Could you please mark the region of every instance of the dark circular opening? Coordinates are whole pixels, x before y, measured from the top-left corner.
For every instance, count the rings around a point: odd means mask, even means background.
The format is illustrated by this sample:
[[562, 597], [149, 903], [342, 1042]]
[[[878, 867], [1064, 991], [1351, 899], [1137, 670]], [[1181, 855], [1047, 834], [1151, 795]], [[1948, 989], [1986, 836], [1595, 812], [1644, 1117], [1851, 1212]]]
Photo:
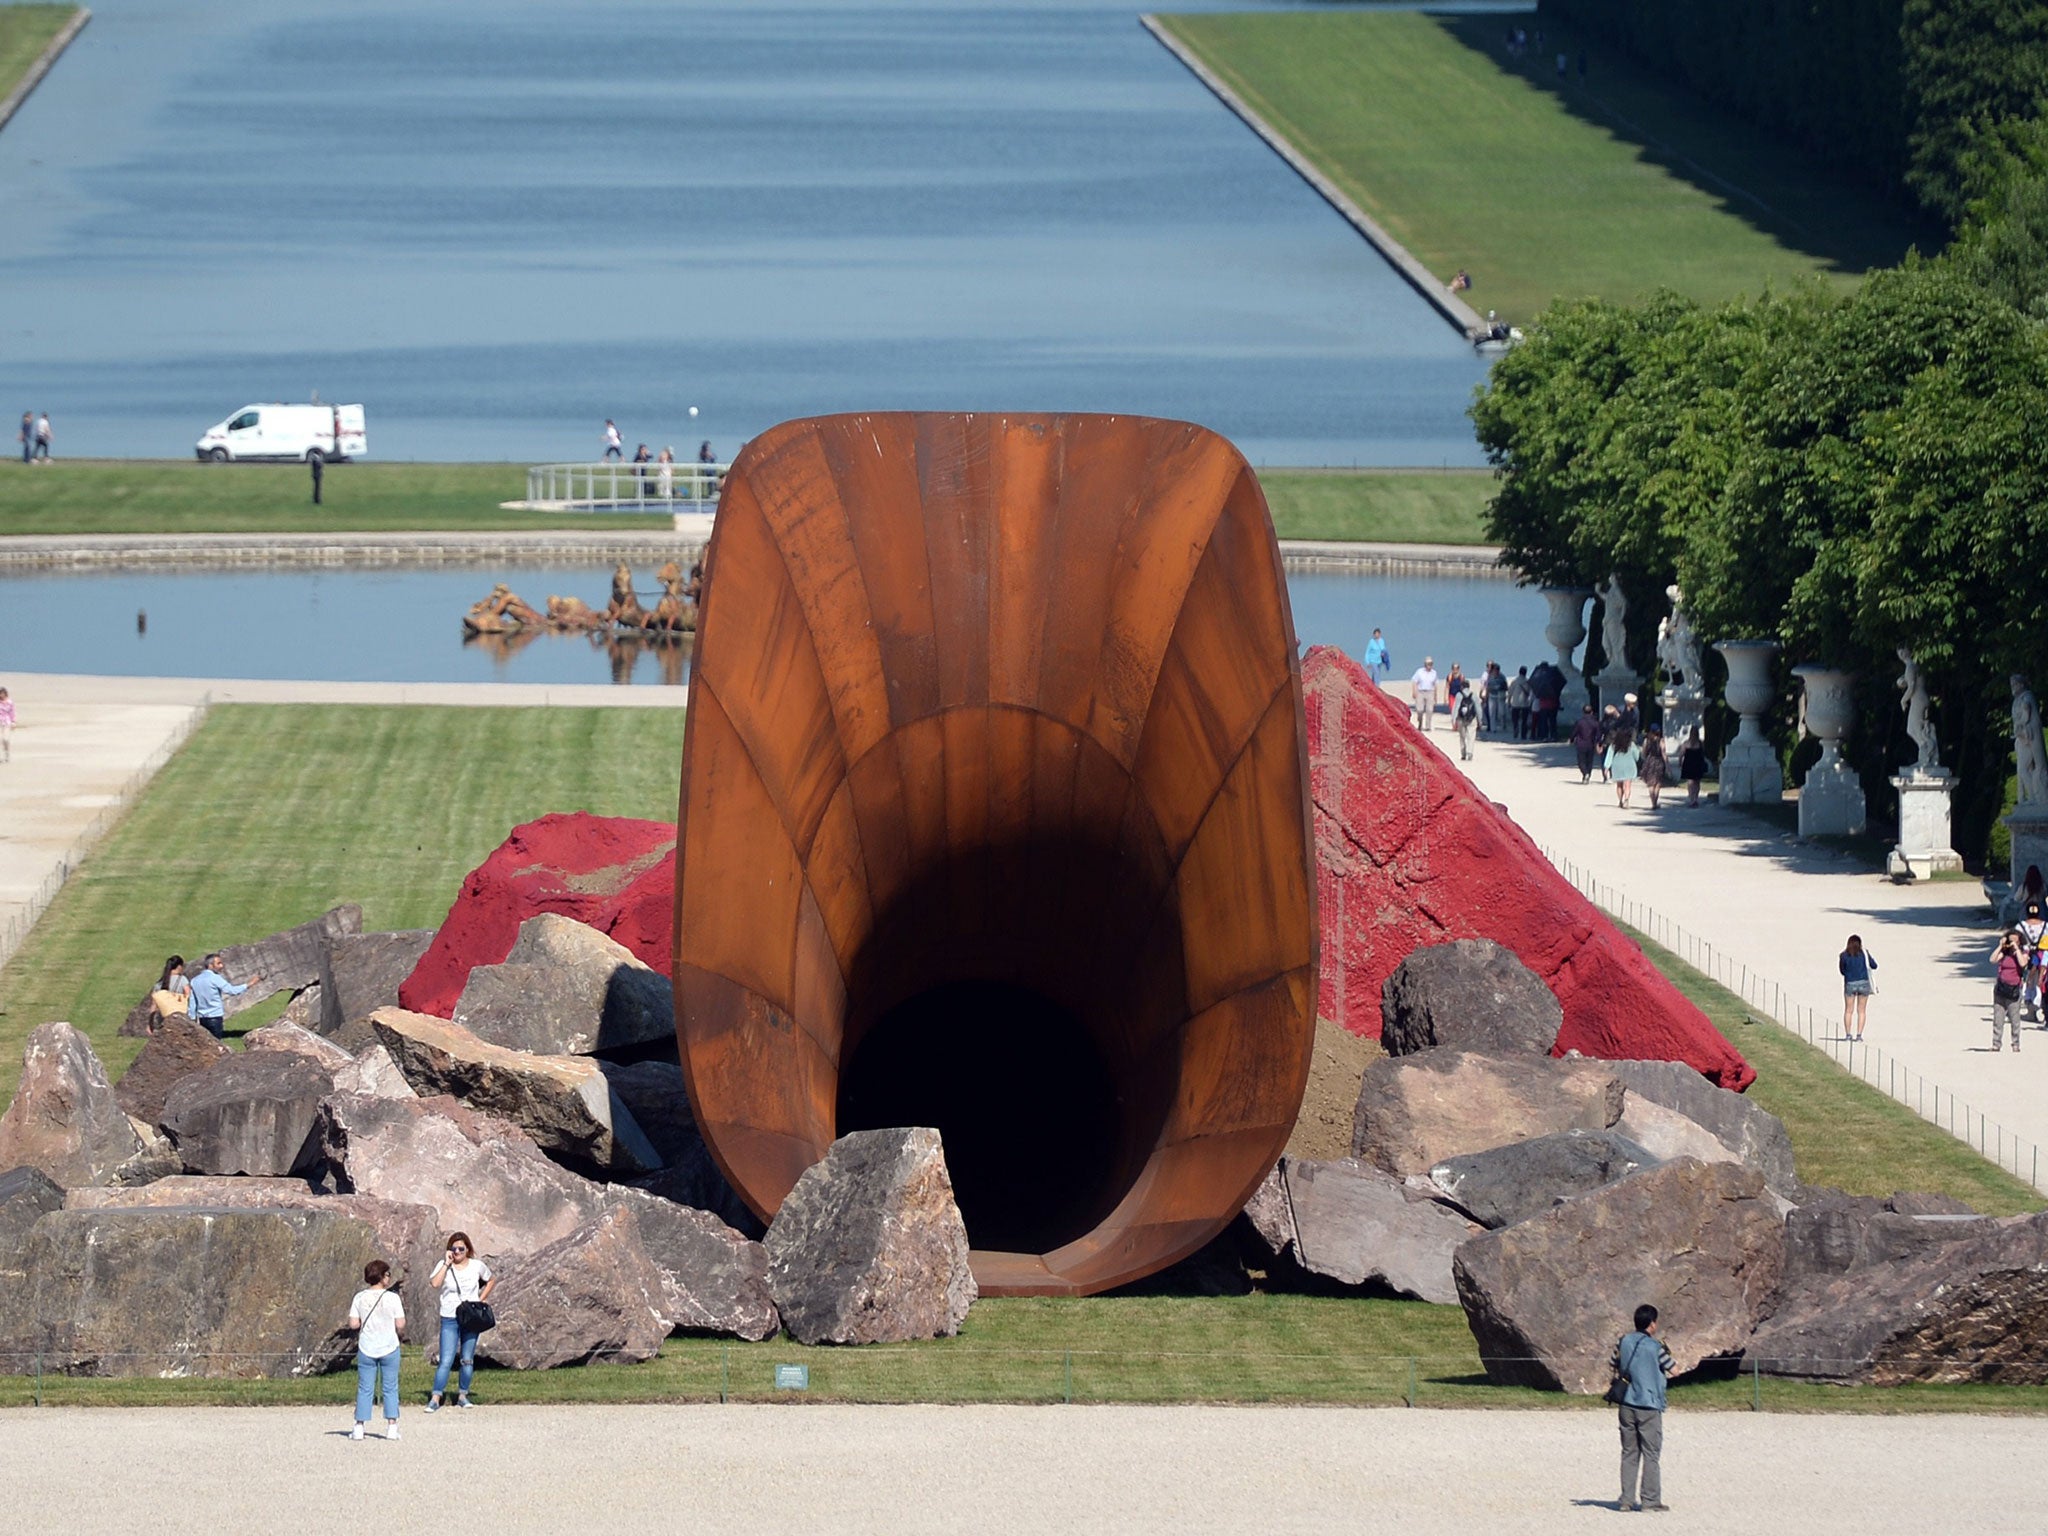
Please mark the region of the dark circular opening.
[[894, 1007], [867, 1030], [840, 1071], [837, 1132], [926, 1125], [940, 1130], [950, 1175], [971, 1245], [982, 1250], [1035, 1253], [1050, 1251], [1091, 1231], [1114, 1203], [1123, 1114], [1116, 1085], [1088, 1031], [1075, 1015], [1033, 991], [998, 982], [960, 981], [927, 990]]

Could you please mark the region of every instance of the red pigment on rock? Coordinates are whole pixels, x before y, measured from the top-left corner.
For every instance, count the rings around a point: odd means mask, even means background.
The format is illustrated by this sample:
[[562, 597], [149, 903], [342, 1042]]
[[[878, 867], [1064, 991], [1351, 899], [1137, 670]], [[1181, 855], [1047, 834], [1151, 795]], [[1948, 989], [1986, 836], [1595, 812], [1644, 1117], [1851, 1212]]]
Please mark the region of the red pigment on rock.
[[1625, 935], [1558, 873], [1528, 836], [1410, 725], [1405, 705], [1375, 686], [1356, 662], [1333, 647], [1311, 647], [1303, 662], [1321, 918], [1320, 1012], [1360, 1037], [1379, 1037], [1381, 986], [1399, 963], [1416, 948], [1460, 938], [1489, 938], [1509, 948], [1552, 988], [1565, 1015], [1555, 1049], [1608, 1059], [1683, 1060], [1723, 1087], [1740, 1090], [1755, 1080], [1755, 1070]]
[[675, 827], [668, 823], [574, 813], [552, 814], [515, 828], [507, 840], [465, 879], [455, 903], [399, 995], [402, 1007], [445, 1018], [451, 1017], [472, 967], [504, 962], [524, 921], [543, 913], [561, 914], [605, 933], [666, 976], [672, 966]]

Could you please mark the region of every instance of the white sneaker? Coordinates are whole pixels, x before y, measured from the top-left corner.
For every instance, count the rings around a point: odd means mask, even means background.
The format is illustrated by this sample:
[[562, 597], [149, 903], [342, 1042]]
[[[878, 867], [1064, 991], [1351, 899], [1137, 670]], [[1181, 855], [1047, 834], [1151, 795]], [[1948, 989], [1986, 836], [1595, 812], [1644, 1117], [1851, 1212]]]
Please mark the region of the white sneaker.
[[354, 1441], [362, 1441], [365, 1437], [364, 1426], [360, 1423], [356, 1423], [352, 1428], [350, 1432], [349, 1438]]
[[400, 1439], [400, 1431], [397, 1423], [389, 1423], [387, 1427], [384, 1438], [388, 1441], [396, 1441]]

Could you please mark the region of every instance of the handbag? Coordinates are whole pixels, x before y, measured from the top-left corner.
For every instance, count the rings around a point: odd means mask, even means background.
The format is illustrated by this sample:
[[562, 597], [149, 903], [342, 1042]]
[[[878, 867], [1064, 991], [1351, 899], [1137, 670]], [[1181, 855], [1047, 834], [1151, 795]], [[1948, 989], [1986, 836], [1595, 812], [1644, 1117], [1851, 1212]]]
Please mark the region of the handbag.
[[1629, 1366], [1635, 1351], [1631, 1351], [1629, 1355], [1618, 1364], [1611, 1377], [1609, 1386], [1604, 1395], [1604, 1400], [1611, 1404], [1625, 1407], [1627, 1394], [1632, 1379], [1629, 1373]]
[[[481, 1286], [478, 1297], [459, 1301], [455, 1316], [460, 1333], [467, 1335], [479, 1335], [496, 1327], [495, 1310], [486, 1302], [480, 1299]], [[462, 1282], [461, 1276], [457, 1273], [456, 1278], [459, 1295]]]

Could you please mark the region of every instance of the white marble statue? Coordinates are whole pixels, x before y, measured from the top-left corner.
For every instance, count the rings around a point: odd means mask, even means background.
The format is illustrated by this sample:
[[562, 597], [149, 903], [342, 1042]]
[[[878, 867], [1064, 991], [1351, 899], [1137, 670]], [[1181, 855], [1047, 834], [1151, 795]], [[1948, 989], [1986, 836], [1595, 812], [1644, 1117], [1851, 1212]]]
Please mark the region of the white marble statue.
[[1681, 588], [1675, 584], [1667, 587], [1666, 593], [1672, 604], [1671, 613], [1659, 623], [1657, 653], [1670, 685], [1674, 690], [1695, 693], [1699, 691], [1702, 666], [1701, 648], [1689, 618], [1684, 612]]
[[1625, 654], [1625, 620], [1627, 604], [1618, 573], [1613, 573], [1605, 584], [1595, 588], [1603, 603], [1602, 644], [1606, 656], [1605, 669], [1617, 674], [1626, 673], [1628, 665]]
[[1913, 771], [1921, 775], [1938, 774], [1940, 770], [1938, 740], [1931, 722], [1931, 706], [1924, 675], [1908, 647], [1898, 647], [1896, 653], [1906, 668], [1897, 685], [1902, 697], [1901, 707], [1906, 716], [1906, 732], [1917, 748], [1918, 754]]
[[2013, 673], [2010, 678], [2019, 805], [2048, 805], [2048, 760], [2044, 760], [2043, 723], [2037, 701], [2023, 676]]

